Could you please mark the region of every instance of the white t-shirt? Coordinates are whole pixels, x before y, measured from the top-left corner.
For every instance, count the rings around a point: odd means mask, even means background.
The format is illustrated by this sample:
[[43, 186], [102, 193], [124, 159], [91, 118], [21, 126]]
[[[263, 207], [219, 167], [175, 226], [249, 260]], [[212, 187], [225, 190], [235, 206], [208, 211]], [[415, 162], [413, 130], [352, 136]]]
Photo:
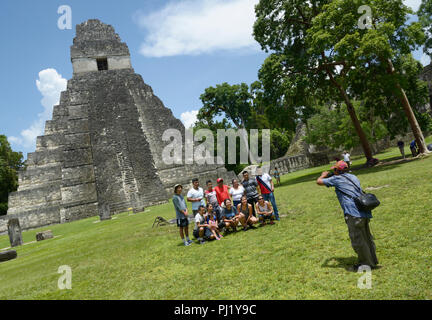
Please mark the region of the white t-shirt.
[[239, 184], [238, 188], [236, 189], [235, 189], [232, 187], [229, 191], [229, 192], [233, 199], [233, 201], [241, 201], [241, 197], [245, 194], [244, 193], [245, 190], [243, 186]]
[[200, 199], [201, 197], [202, 200], [198, 202], [192, 202], [192, 210], [198, 210], [199, 206], [201, 205], [205, 206], [205, 203], [203, 199], [204, 197], [204, 193], [202, 188], [200, 186], [197, 190], [193, 188], [190, 189], [187, 194], [187, 198], [198, 199]]
[[205, 224], [205, 217], [200, 215], [199, 212], [197, 215], [196, 213], [195, 220], [195, 225], [194, 229], [197, 230], [198, 228], [198, 224]]
[[271, 190], [271, 184], [272, 178], [269, 174], [265, 173], [259, 177], [263, 180], [270, 190]]
[[347, 153], [345, 154], [344, 155], [344, 161], [346, 162], [350, 162], [350, 155], [351, 154]]

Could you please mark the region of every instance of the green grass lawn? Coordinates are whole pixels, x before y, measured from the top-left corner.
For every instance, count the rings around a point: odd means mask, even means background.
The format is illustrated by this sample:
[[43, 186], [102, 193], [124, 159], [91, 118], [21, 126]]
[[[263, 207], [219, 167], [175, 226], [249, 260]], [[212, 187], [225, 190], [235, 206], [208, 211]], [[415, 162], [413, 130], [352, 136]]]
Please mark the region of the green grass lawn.
[[[373, 271], [371, 289], [358, 289], [357, 284], [360, 275], [346, 269], [357, 260], [351, 247], [342, 212], [333, 190], [315, 185], [316, 176], [331, 166], [310, 169], [282, 176], [282, 185], [276, 188], [275, 194], [282, 219], [276, 225], [228, 235], [220, 241], [209, 242], [204, 245], [182, 246], [176, 226], [151, 228], [155, 217], [160, 216], [170, 219], [174, 217], [172, 203], [149, 208], [145, 212], [134, 215], [127, 213], [116, 215], [116, 219], [95, 223], [99, 218], [95, 217], [71, 223], [23, 232], [24, 243], [34, 241], [36, 232], [51, 228], [56, 238], [17, 247], [18, 259], [0, 263], [0, 299], [260, 299], [432, 299], [432, 157], [394, 163], [400, 156], [397, 147], [377, 157], [388, 162], [372, 169], [361, 169], [365, 158], [357, 157], [354, 162], [355, 173], [361, 180], [363, 187], [378, 187], [374, 192], [383, 204], [374, 211], [371, 227], [374, 236], [381, 268]], [[60, 276], [57, 272], [60, 265], [69, 265], [72, 269], [72, 290], [59, 290], [57, 284]], [[9, 247], [7, 236], [0, 236], [0, 248]]]

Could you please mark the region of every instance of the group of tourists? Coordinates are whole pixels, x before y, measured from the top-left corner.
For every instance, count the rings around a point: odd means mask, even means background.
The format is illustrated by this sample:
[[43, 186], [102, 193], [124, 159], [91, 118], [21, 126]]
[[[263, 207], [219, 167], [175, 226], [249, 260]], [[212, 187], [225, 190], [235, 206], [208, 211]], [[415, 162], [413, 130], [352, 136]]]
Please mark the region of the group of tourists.
[[[224, 234], [236, 231], [240, 225], [245, 231], [257, 224], [275, 224], [274, 220], [280, 220], [275, 198], [272, 177], [258, 168], [256, 178], [251, 178], [248, 172], [244, 171], [241, 183], [236, 179], [232, 180], [232, 186], [225, 185], [222, 178], [217, 179], [217, 186], [213, 187], [212, 181], [206, 181], [206, 190], [200, 188], [198, 178], [192, 181], [193, 186], [187, 193], [187, 201], [192, 203], [193, 218], [195, 222], [193, 233], [194, 237], [202, 244], [209, 240], [221, 240]], [[344, 215], [353, 249], [358, 254], [358, 264], [353, 266], [355, 270], [364, 265], [374, 268], [378, 265], [375, 244], [369, 226], [372, 215], [371, 210], [360, 208], [356, 202], [357, 198], [364, 194], [358, 178], [349, 172], [351, 167], [348, 153], [344, 153], [345, 161], [339, 160], [330, 172], [324, 172], [317, 180], [317, 184], [321, 186], [334, 187]], [[176, 212], [177, 225], [180, 229], [180, 238], [187, 247], [193, 243], [189, 238], [188, 229], [190, 217], [185, 200], [182, 194], [183, 187], [178, 183], [174, 188], [173, 202]]]
[[173, 204], [176, 212], [177, 225], [180, 231], [180, 236], [185, 246], [190, 246], [193, 242], [189, 237], [189, 222], [193, 219], [195, 223], [193, 235], [201, 245], [210, 240], [221, 240], [224, 234], [231, 232], [236, 232], [239, 225], [245, 231], [258, 225], [263, 226], [267, 224], [273, 225], [275, 220], [280, 220], [279, 214], [274, 193], [274, 185], [272, 177], [267, 173], [263, 173], [260, 167], [255, 178], [250, 177], [247, 170], [242, 173], [243, 179], [240, 183], [237, 179], [232, 179], [232, 186], [225, 185], [223, 178], [218, 178], [214, 188], [211, 180], [206, 181], [206, 189], [201, 188], [198, 178], [192, 179], [192, 188], [187, 192], [186, 200], [191, 203], [193, 217], [189, 214], [185, 200], [182, 194], [183, 186], [179, 184], [174, 186]]

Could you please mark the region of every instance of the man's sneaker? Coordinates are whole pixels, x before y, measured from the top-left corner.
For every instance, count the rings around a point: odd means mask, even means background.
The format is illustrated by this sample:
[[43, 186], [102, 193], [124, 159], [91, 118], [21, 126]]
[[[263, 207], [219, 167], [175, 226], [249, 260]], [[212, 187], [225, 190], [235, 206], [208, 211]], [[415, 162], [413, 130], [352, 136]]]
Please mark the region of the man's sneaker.
[[186, 246], [190, 246], [191, 244], [191, 242], [184, 242], [185, 247]]
[[200, 240], [200, 244], [205, 244], [207, 242], [204, 240]]
[[374, 269], [372, 268], [368, 265], [360, 264], [356, 264], [348, 268], [349, 271], [358, 272], [358, 269], [361, 267], [365, 268], [366, 270], [367, 268]]
[[189, 243], [189, 245], [193, 243], [193, 241], [192, 240], [188, 240], [187, 243]]

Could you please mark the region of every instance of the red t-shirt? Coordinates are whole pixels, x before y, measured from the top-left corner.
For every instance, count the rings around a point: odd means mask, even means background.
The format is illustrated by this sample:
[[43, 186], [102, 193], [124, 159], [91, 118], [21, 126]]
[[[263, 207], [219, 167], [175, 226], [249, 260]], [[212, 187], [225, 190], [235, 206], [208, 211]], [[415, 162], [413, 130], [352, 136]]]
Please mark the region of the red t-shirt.
[[226, 199], [230, 199], [229, 193], [228, 191], [228, 187], [227, 185], [223, 185], [221, 189], [219, 186], [217, 186], [213, 189], [216, 191], [216, 195], [219, 205], [221, 205], [224, 201]]

